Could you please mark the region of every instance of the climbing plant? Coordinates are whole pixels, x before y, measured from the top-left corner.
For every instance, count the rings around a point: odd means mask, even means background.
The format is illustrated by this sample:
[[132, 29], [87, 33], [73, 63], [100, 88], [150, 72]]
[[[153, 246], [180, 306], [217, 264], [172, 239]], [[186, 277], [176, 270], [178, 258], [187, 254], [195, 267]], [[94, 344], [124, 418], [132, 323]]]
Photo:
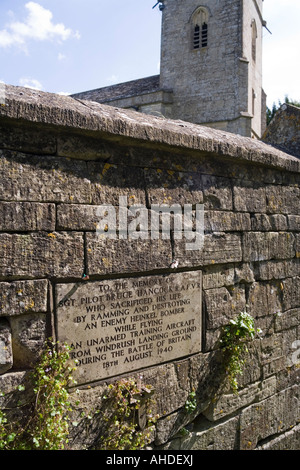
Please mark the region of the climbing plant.
[[[19, 401], [17, 408], [26, 408], [26, 420], [11, 420], [6, 410], [0, 410], [0, 449], [5, 450], [63, 450], [68, 442], [69, 426], [68, 414], [71, 410], [68, 388], [75, 383], [73, 377], [73, 373], [75, 369], [69, 362], [69, 347], [66, 345], [60, 345], [56, 344], [50, 340], [46, 344], [43, 352], [31, 375], [32, 385], [34, 395], [34, 399], [27, 402], [26, 399]], [[25, 392], [24, 386], [19, 386], [18, 391]]]
[[221, 339], [221, 345], [225, 354], [225, 367], [229, 382], [234, 392], [237, 392], [238, 386], [238, 374], [242, 376], [245, 362], [245, 355], [248, 351], [248, 347], [247, 344], [254, 339], [256, 335], [261, 333], [261, 329], [255, 329], [253, 317], [245, 311], [239, 314], [236, 318], [231, 320], [228, 325], [225, 326], [223, 330], [223, 335]]

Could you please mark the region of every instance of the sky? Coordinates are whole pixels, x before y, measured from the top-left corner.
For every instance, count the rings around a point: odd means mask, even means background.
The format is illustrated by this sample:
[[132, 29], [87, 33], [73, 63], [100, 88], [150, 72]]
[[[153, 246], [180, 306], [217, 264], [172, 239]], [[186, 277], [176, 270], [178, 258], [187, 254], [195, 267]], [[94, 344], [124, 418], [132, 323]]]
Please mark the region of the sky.
[[[48, 92], [68, 94], [89, 90], [148, 76], [159, 74], [161, 19], [161, 13], [158, 8], [152, 8], [157, 0], [0, 0], [0, 81], [17, 86], [27, 86]], [[270, 108], [274, 103], [283, 102], [286, 96], [300, 102], [299, 78], [300, 74], [300, 0], [264, 0], [263, 16], [272, 35], [265, 28], [263, 35], [263, 86], [267, 96], [267, 104]]]

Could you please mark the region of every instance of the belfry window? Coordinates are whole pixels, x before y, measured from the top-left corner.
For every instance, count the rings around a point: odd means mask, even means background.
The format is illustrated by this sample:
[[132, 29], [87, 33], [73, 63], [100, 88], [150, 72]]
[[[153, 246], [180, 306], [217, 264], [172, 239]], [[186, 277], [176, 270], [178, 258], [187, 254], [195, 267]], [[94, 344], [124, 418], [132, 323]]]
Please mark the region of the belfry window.
[[199, 7], [194, 13], [192, 17], [192, 21], [193, 33], [192, 43], [193, 49], [197, 49], [204, 48], [208, 46], [208, 13], [207, 9], [203, 7]]
[[200, 45], [200, 29], [199, 25], [196, 25], [194, 29], [194, 41], [193, 43], [194, 49], [199, 49]]
[[201, 46], [203, 47], [207, 47], [208, 41], [208, 27], [206, 23], [203, 23], [202, 27], [201, 36]]

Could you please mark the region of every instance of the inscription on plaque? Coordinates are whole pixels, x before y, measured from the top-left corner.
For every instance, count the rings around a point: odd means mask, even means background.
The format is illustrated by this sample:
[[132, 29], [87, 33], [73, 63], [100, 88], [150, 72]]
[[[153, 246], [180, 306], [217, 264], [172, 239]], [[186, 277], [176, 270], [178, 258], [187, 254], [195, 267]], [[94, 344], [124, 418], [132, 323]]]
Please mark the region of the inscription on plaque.
[[76, 380], [81, 384], [110, 377], [187, 356], [201, 351], [201, 271], [154, 276], [73, 284], [58, 284], [56, 290], [57, 324], [57, 334], [59, 342], [68, 344], [72, 347], [71, 358], [77, 361]]

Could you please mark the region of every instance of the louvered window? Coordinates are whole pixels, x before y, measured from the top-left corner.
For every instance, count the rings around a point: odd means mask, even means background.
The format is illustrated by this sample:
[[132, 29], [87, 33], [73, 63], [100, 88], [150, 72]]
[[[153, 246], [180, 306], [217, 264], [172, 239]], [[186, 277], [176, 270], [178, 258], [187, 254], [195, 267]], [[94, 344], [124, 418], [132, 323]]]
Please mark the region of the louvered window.
[[202, 27], [201, 36], [201, 46], [203, 47], [207, 47], [208, 43], [208, 27], [206, 23], [203, 23]]
[[197, 49], [204, 48], [208, 46], [208, 13], [207, 9], [203, 7], [199, 7], [194, 13], [191, 20], [193, 29], [192, 34], [193, 32], [192, 43], [193, 49]]
[[194, 38], [193, 43], [194, 49], [199, 49], [200, 45], [200, 29], [199, 25], [196, 25], [194, 29]]

